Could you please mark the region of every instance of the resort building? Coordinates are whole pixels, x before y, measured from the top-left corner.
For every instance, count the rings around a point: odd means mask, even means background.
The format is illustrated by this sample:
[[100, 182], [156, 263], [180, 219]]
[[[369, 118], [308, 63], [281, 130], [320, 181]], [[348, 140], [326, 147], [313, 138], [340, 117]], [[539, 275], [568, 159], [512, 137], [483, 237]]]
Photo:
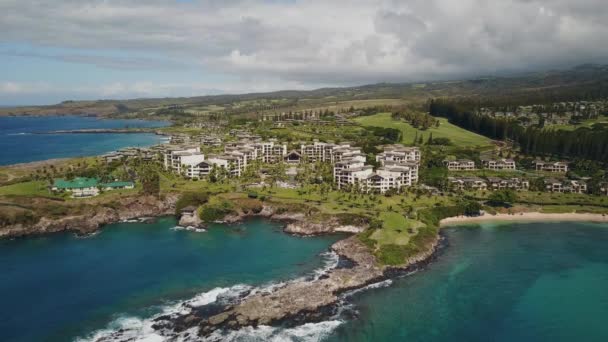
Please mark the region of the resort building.
[[482, 160], [482, 164], [484, 168], [491, 170], [497, 170], [495, 171], [506, 170], [516, 170], [516, 164], [514, 160], [510, 159], [500, 159], [496, 160]]
[[384, 162], [394, 162], [398, 163], [405, 162], [420, 162], [421, 157], [421, 153], [419, 147], [407, 147], [400, 145], [387, 145], [383, 147], [383, 152], [376, 156], [376, 161], [383, 163]]
[[489, 188], [492, 190], [497, 190], [510, 189], [520, 191], [528, 190], [530, 186], [529, 180], [518, 178], [509, 178], [505, 179], [496, 177], [487, 177]]
[[550, 162], [536, 161], [535, 164], [534, 162], [536, 171], [541, 171], [557, 173], [564, 173], [568, 172], [568, 163], [566, 162], [561, 161], [555, 162]]
[[448, 181], [453, 190], [457, 190], [461, 191], [466, 190], [472, 190], [476, 191], [481, 190], [487, 190], [487, 183], [483, 179], [476, 177], [448, 177]]
[[53, 192], [70, 192], [72, 197], [79, 198], [86, 197], [90, 197], [97, 196], [100, 192], [98, 185], [98, 179], [93, 178], [78, 177], [72, 180], [59, 179], [55, 179], [52, 188]]
[[584, 181], [578, 180], [564, 180], [564, 181], [553, 179], [546, 179], [545, 184], [546, 190], [550, 192], [565, 193], [577, 193], [582, 194], [586, 193], [588, 189], [587, 185]]
[[411, 172], [410, 168], [405, 166], [396, 165], [394, 166], [381, 167], [367, 177], [364, 189], [366, 192], [383, 193], [391, 189], [400, 189], [403, 187], [412, 185]]
[[[204, 160], [204, 156], [200, 153], [200, 147], [169, 146], [164, 150], [163, 155], [163, 162], [165, 170], [171, 170], [178, 173], [181, 173], [181, 166], [185, 160], [192, 162], [194, 162], [198, 157], [199, 161]], [[196, 157], [188, 158], [188, 156], [200, 156]]]
[[475, 170], [475, 165], [474, 161], [466, 159], [461, 159], [459, 160], [444, 160], [443, 163], [450, 171], [466, 171]]
[[[301, 145], [300, 150], [301, 156], [308, 162], [314, 163], [317, 162], [331, 162], [333, 155], [333, 150], [338, 146], [332, 143], [316, 142], [316, 141], [311, 145]], [[350, 147], [348, 146], [342, 146], [345, 147]]]
[[338, 145], [331, 143], [315, 142], [311, 145], [301, 145], [300, 150], [301, 156], [305, 161], [313, 163], [318, 162], [329, 162], [333, 163], [344, 160], [355, 158], [362, 161], [365, 161], [365, 156], [359, 148], [353, 147], [348, 143], [343, 143]]
[[339, 190], [349, 185], [359, 188], [367, 182], [367, 178], [373, 174], [373, 166], [365, 165], [363, 161], [355, 160], [347, 160], [335, 163], [334, 168], [334, 180]]
[[71, 193], [71, 197], [78, 198], [92, 197], [100, 194], [100, 189], [106, 190], [106, 191], [122, 189], [133, 189], [135, 185], [131, 182], [116, 181], [107, 183], [99, 183], [98, 179], [94, 178], [77, 177], [71, 180], [61, 179], [55, 179], [51, 190], [55, 192], [67, 192]]

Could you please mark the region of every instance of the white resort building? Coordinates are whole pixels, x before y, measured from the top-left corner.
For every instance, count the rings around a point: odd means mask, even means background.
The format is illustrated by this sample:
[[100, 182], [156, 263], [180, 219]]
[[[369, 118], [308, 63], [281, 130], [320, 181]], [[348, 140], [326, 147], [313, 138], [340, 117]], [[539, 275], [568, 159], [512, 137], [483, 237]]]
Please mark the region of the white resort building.
[[499, 171], [502, 170], [516, 170], [516, 164], [514, 160], [510, 159], [499, 159], [497, 160], [482, 160], [482, 164], [484, 168], [491, 170]]
[[458, 160], [444, 160], [443, 163], [450, 171], [466, 171], [475, 170], [475, 165], [474, 161], [466, 159], [460, 159]]
[[564, 173], [568, 172], [568, 163], [563, 161], [553, 162], [536, 161], [535, 164], [534, 162], [536, 171], [541, 171], [557, 173]]

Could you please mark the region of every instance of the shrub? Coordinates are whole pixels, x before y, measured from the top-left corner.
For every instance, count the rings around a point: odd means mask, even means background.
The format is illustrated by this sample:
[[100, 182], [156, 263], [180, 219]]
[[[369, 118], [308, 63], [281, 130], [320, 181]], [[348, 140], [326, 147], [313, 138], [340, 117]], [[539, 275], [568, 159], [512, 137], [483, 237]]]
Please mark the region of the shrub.
[[176, 215], [179, 215], [182, 209], [192, 205], [197, 207], [208, 202], [209, 197], [207, 193], [203, 192], [187, 192], [182, 194], [176, 203], [175, 210]]
[[231, 203], [227, 201], [221, 201], [214, 203], [208, 203], [202, 206], [199, 213], [199, 217], [205, 222], [212, 222], [221, 219], [227, 215], [233, 212], [233, 207]]

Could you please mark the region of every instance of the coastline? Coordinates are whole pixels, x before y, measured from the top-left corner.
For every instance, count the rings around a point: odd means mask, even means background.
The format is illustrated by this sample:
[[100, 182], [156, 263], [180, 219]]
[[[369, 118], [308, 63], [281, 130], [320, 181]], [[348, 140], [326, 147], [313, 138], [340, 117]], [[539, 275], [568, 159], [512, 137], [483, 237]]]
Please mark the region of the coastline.
[[604, 223], [608, 223], [608, 215], [601, 214], [581, 213], [552, 213], [530, 212], [525, 213], [505, 214], [498, 214], [492, 215], [488, 214], [481, 216], [472, 217], [466, 216], [461, 216], [445, 218], [440, 221], [440, 227], [493, 222], [583, 222]]

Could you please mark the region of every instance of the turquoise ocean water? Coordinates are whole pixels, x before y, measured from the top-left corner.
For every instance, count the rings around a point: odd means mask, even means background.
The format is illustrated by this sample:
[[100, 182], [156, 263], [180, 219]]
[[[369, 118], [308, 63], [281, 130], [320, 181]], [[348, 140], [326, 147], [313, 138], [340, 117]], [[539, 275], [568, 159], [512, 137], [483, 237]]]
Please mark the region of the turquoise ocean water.
[[[294, 278], [316, 274], [336, 262], [335, 256], [326, 252], [329, 245], [341, 237], [297, 238], [282, 233], [279, 224], [257, 220], [234, 226], [215, 225], [206, 233], [170, 230], [176, 222], [166, 217], [153, 224], [114, 224], [92, 237], [80, 239], [67, 234], [0, 242], [0, 341], [67, 341], [105, 337], [107, 341], [163, 341], [150, 327], [152, 319], [161, 312], [178, 312], [184, 308], [183, 303], [194, 306], [213, 302], [222, 296], [248, 289], [264, 289]], [[608, 341], [608, 225], [569, 223], [533, 223], [450, 228], [445, 231], [449, 244], [436, 261], [423, 271], [374, 285], [365, 290], [344, 295], [344, 313], [325, 321], [287, 329], [261, 327], [217, 336], [215, 340], [260, 341], [571, 341]], [[192, 335], [179, 341], [197, 341]]]
[[162, 137], [151, 133], [133, 134], [118, 134], [114, 133], [92, 134], [33, 134], [59, 130], [89, 129], [98, 128], [114, 128], [137, 127], [141, 128], [165, 126], [169, 123], [158, 121], [128, 120], [103, 120], [91, 117], [65, 116], [51, 116], [47, 117], [0, 117], [0, 165], [5, 165], [58, 158], [98, 155], [125, 147], [143, 147], [153, 145], [161, 142]]

